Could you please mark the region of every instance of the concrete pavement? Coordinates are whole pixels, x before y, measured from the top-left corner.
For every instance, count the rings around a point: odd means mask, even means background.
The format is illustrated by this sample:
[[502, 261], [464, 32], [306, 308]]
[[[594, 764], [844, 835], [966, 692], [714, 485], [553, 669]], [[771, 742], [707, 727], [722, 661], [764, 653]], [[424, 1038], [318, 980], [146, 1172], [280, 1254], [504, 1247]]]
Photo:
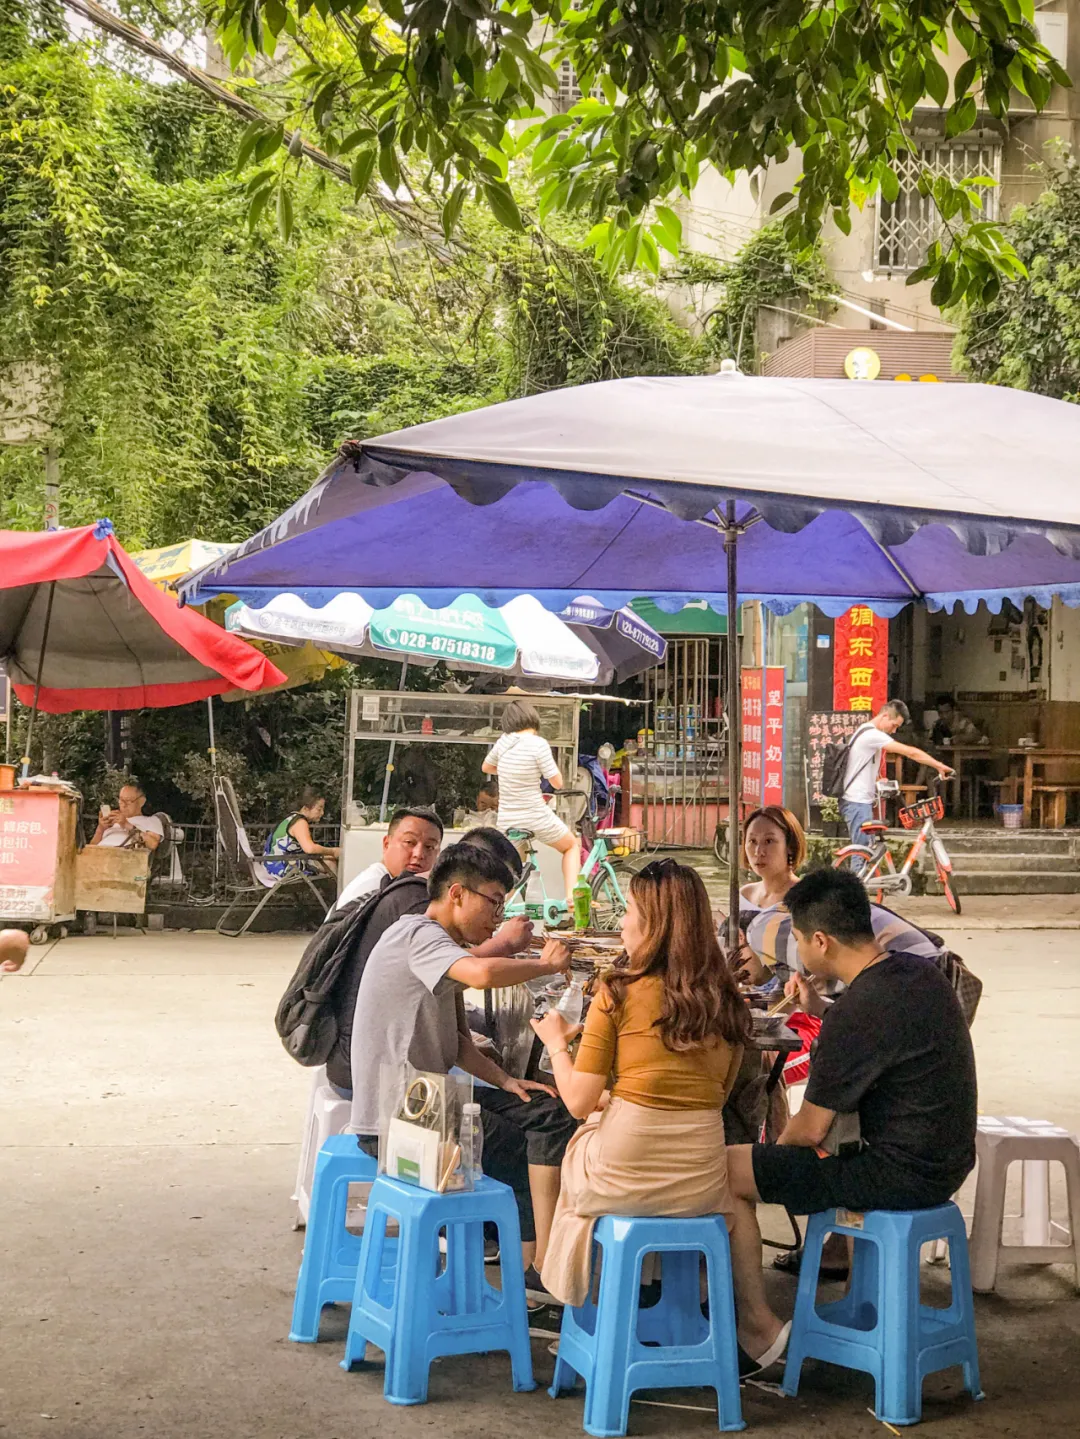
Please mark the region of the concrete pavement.
[[[285, 1339], [302, 1236], [291, 1231], [291, 1193], [308, 1076], [287, 1059], [272, 1029], [273, 1009], [304, 941], [284, 934], [228, 942], [208, 933], [70, 939], [32, 954], [25, 974], [0, 979], [0, 1170], [5, 1213], [0, 1242], [0, 1436], [25, 1439], [344, 1439], [490, 1436], [496, 1439], [580, 1434], [581, 1395], [553, 1403], [544, 1392], [513, 1396], [505, 1356], [440, 1361], [433, 1372], [429, 1405], [393, 1410], [381, 1398], [381, 1361], [349, 1376], [338, 1369], [347, 1311], [327, 1311], [321, 1344], [297, 1347]], [[987, 985], [975, 1030], [983, 1111], [1047, 1117], [1080, 1130], [1080, 953], [1072, 933], [965, 930], [949, 936]], [[951, 1373], [926, 1382], [925, 1418], [940, 1439], [1028, 1434], [1073, 1436], [1080, 1420], [1080, 1308], [1069, 1269], [1008, 1270], [997, 1294], [977, 1301], [986, 1403], [971, 1405]], [[750, 1429], [776, 1436], [861, 1436], [884, 1432], [867, 1411], [869, 1381], [837, 1370], [808, 1365], [798, 1400], [746, 1388], [743, 1407]], [[716, 1432], [709, 1394], [691, 1391], [658, 1396], [684, 1408], [632, 1406], [631, 1434], [684, 1436]], [[789, 1313], [795, 1292], [791, 1280], [769, 1274], [776, 1308]], [[552, 1360], [538, 1342], [534, 1361], [541, 1386], [550, 1379]], [[783, 1224], [773, 1213], [765, 1227], [783, 1238]], [[940, 1294], [941, 1271], [928, 1271], [928, 1285]]]

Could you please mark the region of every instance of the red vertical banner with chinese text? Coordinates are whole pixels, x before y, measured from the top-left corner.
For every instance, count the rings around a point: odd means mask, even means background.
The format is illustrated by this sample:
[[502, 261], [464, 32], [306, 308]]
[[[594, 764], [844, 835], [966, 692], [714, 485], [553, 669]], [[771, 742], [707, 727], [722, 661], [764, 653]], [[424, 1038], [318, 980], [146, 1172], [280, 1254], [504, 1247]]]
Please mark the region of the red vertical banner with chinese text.
[[769, 666], [764, 671], [764, 728], [763, 739], [762, 806], [782, 806], [784, 802], [785, 746], [785, 696], [786, 674], [784, 666]]
[[742, 702], [742, 773], [741, 796], [743, 803], [755, 807], [783, 804], [785, 756], [785, 671], [783, 665], [764, 668], [744, 668], [741, 672]]
[[764, 720], [764, 671], [759, 668], [742, 668], [741, 673], [741, 720], [742, 724], [741, 747], [741, 797], [744, 803], [755, 808], [761, 806]]
[[867, 605], [856, 605], [835, 621], [834, 640], [834, 711], [862, 711], [875, 715], [888, 699], [888, 621], [875, 615]]

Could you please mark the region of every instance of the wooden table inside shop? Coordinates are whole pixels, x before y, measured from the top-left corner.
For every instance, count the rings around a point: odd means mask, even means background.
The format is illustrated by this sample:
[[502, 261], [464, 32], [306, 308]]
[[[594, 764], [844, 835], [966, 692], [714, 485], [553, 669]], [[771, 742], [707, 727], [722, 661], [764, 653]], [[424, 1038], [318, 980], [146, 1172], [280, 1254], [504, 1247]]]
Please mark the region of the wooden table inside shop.
[[[1003, 760], [1006, 774], [1001, 783], [1000, 803], [1023, 803], [1023, 827], [1030, 827], [1032, 823], [1034, 790], [1040, 779], [1049, 784], [1059, 783], [1080, 786], [1080, 749], [1074, 748], [1027, 746], [1002, 746], [989, 744], [943, 747], [939, 752], [943, 762], [950, 763], [957, 773], [950, 782], [952, 816], [958, 815], [961, 802], [961, 783], [965, 763], [989, 759]], [[1070, 779], [1048, 778], [1043, 772], [1051, 764], [1073, 769]], [[888, 759], [899, 782], [903, 783], [904, 756], [890, 755]]]
[[[1017, 775], [1023, 807], [1023, 827], [1030, 827], [1032, 820], [1032, 807], [1033, 791], [1038, 778], [1049, 784], [1058, 783], [1080, 785], [1080, 749], [1070, 748], [1045, 748], [1034, 746], [1015, 746], [1008, 749], [1012, 769], [1021, 770], [1018, 760], [1023, 760], [1022, 772]], [[1041, 774], [1036, 776], [1036, 769], [1042, 770], [1046, 764], [1057, 763], [1063, 767], [1071, 766], [1073, 771], [1071, 780], [1056, 780]]]

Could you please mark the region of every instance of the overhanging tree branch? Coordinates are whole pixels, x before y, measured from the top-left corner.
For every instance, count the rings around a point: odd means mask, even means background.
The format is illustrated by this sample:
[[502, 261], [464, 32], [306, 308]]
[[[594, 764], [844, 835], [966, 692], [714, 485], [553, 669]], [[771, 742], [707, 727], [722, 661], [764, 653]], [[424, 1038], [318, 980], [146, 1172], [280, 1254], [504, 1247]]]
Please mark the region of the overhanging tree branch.
[[[248, 121], [263, 120], [271, 129], [275, 122], [260, 108], [229, 90], [201, 69], [182, 59], [136, 26], [107, 10], [95, 0], [64, 0], [67, 8], [83, 17], [102, 30], [163, 65], [179, 77], [200, 90], [216, 103], [227, 108]], [[284, 142], [288, 154], [301, 154], [311, 162], [351, 187], [350, 169], [295, 133], [285, 130]], [[414, 231], [435, 231], [418, 210], [377, 193], [368, 192], [366, 196], [373, 206], [392, 217], [396, 223]], [[439, 244], [446, 245], [440, 231]]]

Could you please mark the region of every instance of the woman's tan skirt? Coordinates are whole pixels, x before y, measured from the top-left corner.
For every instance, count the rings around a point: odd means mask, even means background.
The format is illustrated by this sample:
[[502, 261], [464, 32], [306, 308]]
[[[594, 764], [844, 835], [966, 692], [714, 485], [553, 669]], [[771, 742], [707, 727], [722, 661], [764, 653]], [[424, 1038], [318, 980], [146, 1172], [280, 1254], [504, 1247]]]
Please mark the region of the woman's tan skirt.
[[604, 1112], [590, 1116], [571, 1140], [562, 1163], [560, 1194], [542, 1274], [546, 1289], [558, 1299], [575, 1306], [584, 1303], [590, 1288], [593, 1224], [602, 1215], [685, 1217], [732, 1212], [721, 1110], [664, 1110], [645, 1107], [614, 1097]]

